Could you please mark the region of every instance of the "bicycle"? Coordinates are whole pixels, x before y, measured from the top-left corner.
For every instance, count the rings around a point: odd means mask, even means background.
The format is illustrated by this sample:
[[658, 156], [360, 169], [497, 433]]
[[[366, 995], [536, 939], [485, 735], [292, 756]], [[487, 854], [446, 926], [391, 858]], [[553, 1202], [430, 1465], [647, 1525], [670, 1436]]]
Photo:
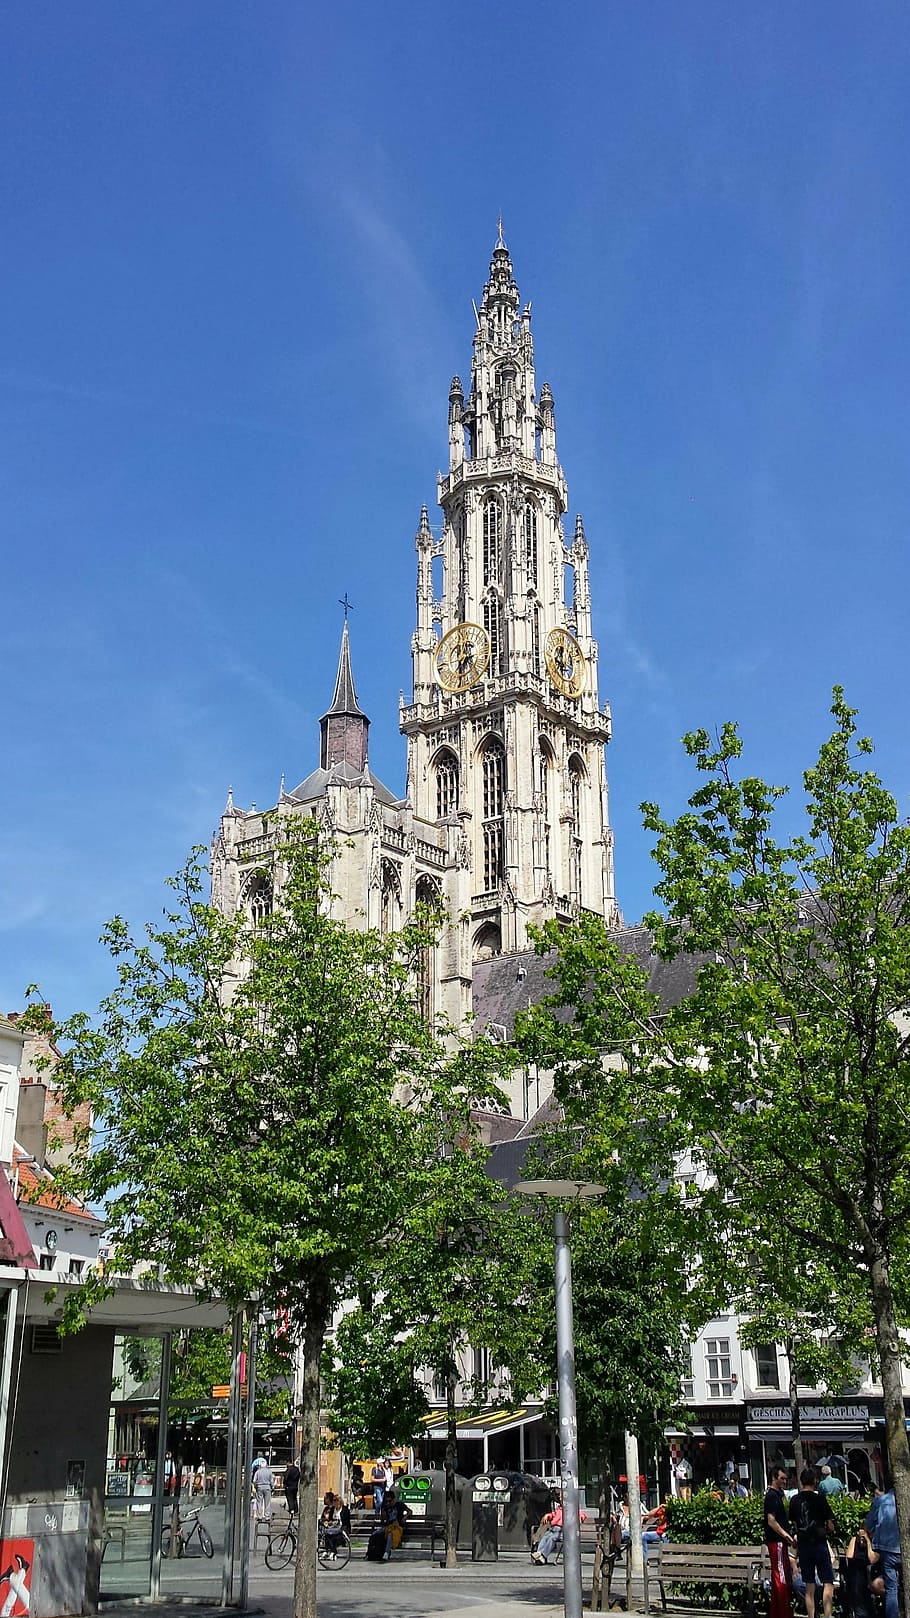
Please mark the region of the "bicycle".
[[297, 1545], [296, 1517], [291, 1516], [281, 1532], [269, 1537], [264, 1559], [266, 1567], [276, 1571], [286, 1568], [295, 1557]]
[[[281, 1532], [269, 1538], [264, 1559], [267, 1568], [274, 1571], [283, 1570], [294, 1560], [297, 1548], [297, 1538], [296, 1519], [291, 1518]], [[351, 1547], [349, 1536], [343, 1531], [333, 1534], [334, 1550], [326, 1543], [324, 1526], [318, 1525], [317, 1558], [320, 1566], [326, 1571], [340, 1571], [350, 1561]]]
[[[214, 1556], [214, 1545], [213, 1540], [201, 1521], [201, 1507], [177, 1524], [177, 1555], [179, 1559], [185, 1555], [190, 1544], [194, 1537], [198, 1539], [202, 1552], [208, 1559]], [[170, 1555], [172, 1536], [172, 1525], [168, 1525], [163, 1530], [160, 1543], [162, 1556], [166, 1557]]]
[[332, 1530], [332, 1542], [334, 1550], [327, 1545], [325, 1527], [320, 1523], [318, 1532], [317, 1557], [319, 1564], [324, 1570], [339, 1571], [349, 1562], [351, 1554], [351, 1545], [349, 1537], [343, 1530]]

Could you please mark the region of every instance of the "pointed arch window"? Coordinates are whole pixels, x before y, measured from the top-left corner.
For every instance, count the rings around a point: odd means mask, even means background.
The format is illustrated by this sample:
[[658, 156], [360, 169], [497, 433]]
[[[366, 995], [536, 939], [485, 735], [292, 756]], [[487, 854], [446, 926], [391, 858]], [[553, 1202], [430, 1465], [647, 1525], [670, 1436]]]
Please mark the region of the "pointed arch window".
[[497, 581], [500, 573], [501, 535], [502, 524], [500, 503], [494, 495], [485, 500], [483, 515], [483, 581], [484, 585]]
[[505, 752], [500, 738], [492, 737], [485, 746], [481, 757], [482, 775], [482, 823], [484, 892], [496, 890], [504, 874], [504, 812], [505, 790]]
[[531, 671], [538, 676], [542, 673], [541, 658], [540, 608], [536, 601], [531, 597], [528, 607], [530, 626], [530, 661]]
[[495, 677], [502, 673], [502, 607], [498, 597], [492, 594], [485, 600], [483, 608], [484, 624], [490, 643], [490, 659], [488, 667], [489, 675]]
[[459, 787], [459, 765], [454, 753], [447, 749], [438, 755], [435, 767], [436, 783], [437, 819], [444, 819], [456, 812], [458, 807]]
[[244, 883], [242, 902], [254, 925], [259, 925], [272, 913], [274, 900], [272, 879], [267, 871], [257, 870], [250, 873]]
[[542, 737], [539, 742], [539, 748], [537, 760], [537, 784], [539, 807], [539, 861], [545, 881], [551, 876], [551, 783], [554, 760], [549, 743]]
[[525, 507], [524, 518], [524, 529], [525, 559], [528, 584], [536, 588], [538, 581], [538, 540], [537, 507], [532, 502], [528, 502]]
[[571, 759], [569, 765], [569, 791], [571, 822], [570, 831], [570, 890], [572, 899], [581, 905], [582, 901], [583, 798], [586, 775], [582, 761], [576, 756]]
[[[435, 1008], [435, 962], [436, 950], [434, 944], [428, 943], [420, 950], [417, 962], [417, 976], [418, 998], [421, 1015], [427, 1026], [432, 1026]], [[439, 883], [429, 875], [422, 875], [417, 880], [415, 897], [417, 905], [437, 912], [441, 907], [441, 895]]]
[[381, 866], [381, 932], [386, 935], [397, 930], [400, 924], [402, 908], [400, 870], [395, 862], [383, 859]]

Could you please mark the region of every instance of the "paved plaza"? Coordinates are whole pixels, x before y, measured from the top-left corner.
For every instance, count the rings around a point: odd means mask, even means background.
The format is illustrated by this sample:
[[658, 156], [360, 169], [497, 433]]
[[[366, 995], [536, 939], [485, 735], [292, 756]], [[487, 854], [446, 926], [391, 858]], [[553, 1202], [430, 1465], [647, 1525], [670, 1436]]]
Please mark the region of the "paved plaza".
[[[504, 1553], [497, 1562], [474, 1563], [464, 1554], [455, 1570], [445, 1570], [431, 1561], [428, 1551], [421, 1546], [387, 1564], [368, 1563], [357, 1551], [343, 1571], [318, 1573], [318, 1618], [433, 1618], [436, 1614], [459, 1618], [563, 1618], [562, 1565], [534, 1567], [525, 1553]], [[257, 1554], [251, 1566], [248, 1610], [274, 1618], [292, 1618], [293, 1569], [271, 1573]], [[160, 1618], [187, 1618], [187, 1602], [211, 1596], [201, 1582], [212, 1566], [189, 1558], [180, 1565], [181, 1589], [171, 1588], [172, 1600], [154, 1608]], [[590, 1599], [592, 1558], [583, 1556], [584, 1602]], [[136, 1608], [105, 1608], [110, 1618], [136, 1618]]]

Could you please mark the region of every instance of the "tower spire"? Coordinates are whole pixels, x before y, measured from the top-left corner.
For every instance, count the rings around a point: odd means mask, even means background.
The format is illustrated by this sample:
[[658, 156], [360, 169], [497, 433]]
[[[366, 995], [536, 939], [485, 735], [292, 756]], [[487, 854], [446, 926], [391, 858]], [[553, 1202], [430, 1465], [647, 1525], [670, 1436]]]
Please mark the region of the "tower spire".
[[321, 717], [321, 768], [331, 768], [334, 764], [347, 763], [360, 773], [366, 765], [369, 720], [360, 708], [355, 689], [351, 663], [349, 631], [347, 613], [351, 606], [347, 602], [346, 607], [333, 700], [329, 710]]

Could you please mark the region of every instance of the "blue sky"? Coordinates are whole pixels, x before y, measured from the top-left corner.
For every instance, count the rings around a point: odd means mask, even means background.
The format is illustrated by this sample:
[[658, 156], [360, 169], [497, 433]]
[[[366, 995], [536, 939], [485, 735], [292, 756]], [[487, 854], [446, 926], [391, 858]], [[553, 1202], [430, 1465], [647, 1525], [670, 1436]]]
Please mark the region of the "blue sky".
[[739, 719], [757, 771], [794, 785], [826, 732], [830, 686], [840, 680], [877, 743], [877, 765], [906, 810], [910, 788], [906, 678], [908, 571], [908, 112], [910, 13], [900, 4], [542, 3], [210, 3], [12, 3], [3, 8], [0, 83], [2, 274], [0, 373], [4, 783], [0, 869], [0, 1010], [17, 1007], [34, 979], [61, 1014], [96, 1002], [111, 982], [97, 934], [115, 911], [138, 923], [161, 912], [164, 877], [212, 833], [231, 782], [239, 804], [268, 803], [315, 764], [319, 715], [330, 701], [346, 590], [359, 698], [372, 720], [371, 765], [391, 787], [404, 790], [396, 701], [410, 678], [415, 526], [445, 457], [448, 380], [469, 370], [472, 297], [480, 297], [501, 210], [522, 296], [533, 300], [538, 381], [551, 380], [572, 509], [586, 519], [602, 689], [613, 707], [615, 739], [608, 752], [619, 899], [630, 921], [648, 906], [653, 870], [637, 807], [646, 796], [678, 809], [691, 785], [678, 740], [687, 728]]

